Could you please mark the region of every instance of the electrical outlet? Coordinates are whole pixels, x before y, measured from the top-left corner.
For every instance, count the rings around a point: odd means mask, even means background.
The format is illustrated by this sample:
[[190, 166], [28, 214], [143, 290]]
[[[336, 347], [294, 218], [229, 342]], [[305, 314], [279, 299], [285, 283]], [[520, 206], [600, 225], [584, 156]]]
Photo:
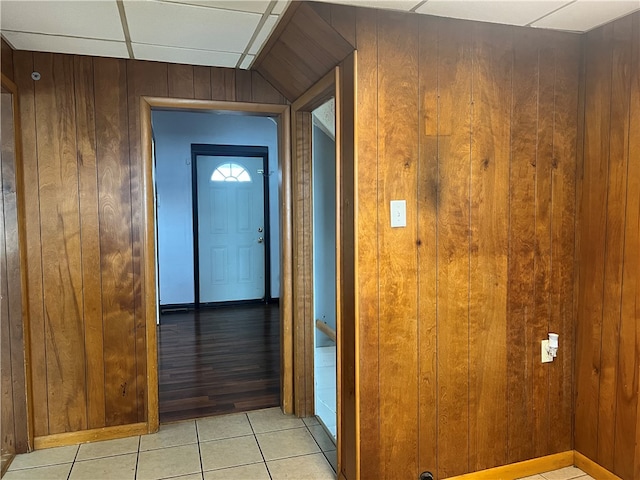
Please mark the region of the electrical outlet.
[[541, 342], [541, 359], [542, 363], [548, 363], [553, 362], [553, 358], [549, 353], [549, 340], [544, 340], [542, 341]]

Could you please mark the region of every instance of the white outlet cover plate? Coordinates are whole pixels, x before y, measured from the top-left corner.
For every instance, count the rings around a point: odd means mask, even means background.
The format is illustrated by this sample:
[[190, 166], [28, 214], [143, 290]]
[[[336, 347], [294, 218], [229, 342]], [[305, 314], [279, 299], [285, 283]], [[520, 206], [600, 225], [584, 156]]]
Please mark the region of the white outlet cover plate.
[[390, 203], [391, 225], [392, 228], [402, 227], [406, 227], [406, 200], [392, 200]]
[[541, 362], [544, 363], [548, 363], [553, 362], [554, 357], [549, 354], [549, 340], [544, 340], [542, 341], [541, 342]]

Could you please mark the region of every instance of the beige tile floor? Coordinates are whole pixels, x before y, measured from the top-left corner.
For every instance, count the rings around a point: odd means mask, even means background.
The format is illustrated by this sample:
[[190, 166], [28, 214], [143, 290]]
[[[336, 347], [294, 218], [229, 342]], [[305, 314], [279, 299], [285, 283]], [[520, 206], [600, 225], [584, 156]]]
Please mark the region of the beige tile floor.
[[[42, 450], [17, 456], [2, 480], [158, 480], [162, 479], [183, 480], [335, 480], [336, 456], [335, 446], [316, 419], [300, 419], [282, 414], [279, 407], [240, 414], [212, 417], [164, 425], [157, 434]], [[574, 466], [528, 477], [520, 480], [595, 480]]]
[[315, 419], [300, 419], [282, 414], [279, 407], [240, 414], [212, 417], [164, 425], [157, 434], [42, 450], [16, 456], [3, 480], [102, 480], [158, 480], [163, 479], [184, 480], [269, 480], [292, 479], [335, 480], [336, 447]]
[[518, 480], [595, 480], [595, 479], [576, 467], [572, 466], [536, 475], [525, 477]]

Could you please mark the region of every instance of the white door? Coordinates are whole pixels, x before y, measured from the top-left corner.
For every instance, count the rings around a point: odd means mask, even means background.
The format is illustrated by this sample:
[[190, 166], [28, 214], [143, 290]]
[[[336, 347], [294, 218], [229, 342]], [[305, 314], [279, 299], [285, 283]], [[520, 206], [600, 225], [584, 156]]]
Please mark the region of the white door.
[[199, 272], [199, 287], [200, 303], [261, 299], [265, 297], [265, 244], [263, 164], [263, 157], [240, 157], [197, 155], [197, 189]]

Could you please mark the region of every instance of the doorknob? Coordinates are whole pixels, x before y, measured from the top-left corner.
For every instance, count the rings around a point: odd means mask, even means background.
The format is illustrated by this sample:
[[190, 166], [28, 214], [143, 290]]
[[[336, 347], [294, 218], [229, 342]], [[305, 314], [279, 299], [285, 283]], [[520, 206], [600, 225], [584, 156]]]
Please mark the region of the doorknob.
[[263, 237], [259, 237], [258, 239], [258, 243], [263, 243]]

